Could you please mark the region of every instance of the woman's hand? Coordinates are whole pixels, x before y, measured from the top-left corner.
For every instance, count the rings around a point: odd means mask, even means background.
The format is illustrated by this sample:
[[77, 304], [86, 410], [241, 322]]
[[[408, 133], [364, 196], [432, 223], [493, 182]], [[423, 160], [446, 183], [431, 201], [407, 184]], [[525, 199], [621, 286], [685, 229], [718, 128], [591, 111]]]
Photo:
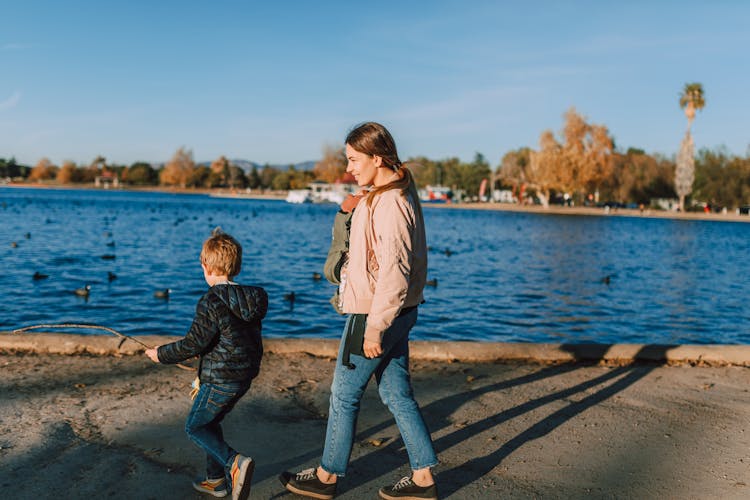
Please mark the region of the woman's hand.
[[160, 362], [158, 358], [157, 349], [158, 348], [151, 348], [145, 350], [145, 355], [150, 358], [153, 362], [158, 363]]
[[371, 341], [365, 339], [363, 343], [363, 351], [366, 358], [374, 358], [378, 357], [383, 354], [382, 348], [380, 343]]

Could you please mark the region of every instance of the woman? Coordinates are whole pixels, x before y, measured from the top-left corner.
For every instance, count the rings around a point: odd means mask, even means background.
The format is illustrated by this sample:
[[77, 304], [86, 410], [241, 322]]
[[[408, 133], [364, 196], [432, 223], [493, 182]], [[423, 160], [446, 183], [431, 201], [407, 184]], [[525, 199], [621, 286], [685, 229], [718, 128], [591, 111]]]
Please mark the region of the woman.
[[395, 143], [389, 132], [381, 124], [370, 122], [357, 126], [346, 138], [347, 171], [353, 175], [361, 188], [373, 186], [369, 193], [362, 194], [351, 219], [348, 260], [340, 270], [339, 306], [348, 316], [334, 373], [324, 450], [320, 466], [292, 474], [286, 471], [279, 477], [287, 489], [300, 495], [322, 499], [334, 498], [338, 476], [345, 475], [351, 453], [361, 398], [371, 377], [375, 375], [381, 398], [393, 415], [407, 450], [413, 473], [391, 486], [380, 489], [380, 497], [387, 499], [420, 498], [437, 500], [437, 492], [431, 470], [438, 463], [426, 425], [413, 395], [409, 373], [408, 336], [417, 319], [417, 307], [423, 300], [422, 292], [426, 281], [427, 255], [423, 217], [412, 175], [399, 160]]

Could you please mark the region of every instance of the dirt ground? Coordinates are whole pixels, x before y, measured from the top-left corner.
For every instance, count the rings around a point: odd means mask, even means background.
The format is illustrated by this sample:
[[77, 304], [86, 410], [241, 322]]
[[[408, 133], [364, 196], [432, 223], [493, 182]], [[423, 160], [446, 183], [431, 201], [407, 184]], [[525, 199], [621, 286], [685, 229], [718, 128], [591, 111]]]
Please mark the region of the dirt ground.
[[[550, 365], [527, 363], [469, 363], [415, 360], [412, 365], [414, 387], [442, 463], [436, 469], [440, 498], [750, 498], [750, 368], [734, 366], [713, 367], [669, 366], [649, 362], [619, 367], [577, 363]], [[204, 455], [184, 434], [183, 426], [189, 407], [188, 388], [194, 374], [171, 366], [155, 365], [143, 356], [114, 356], [0, 353], [0, 484], [5, 498], [52, 498], [181, 499], [202, 497], [189, 484], [203, 472]], [[225, 422], [225, 433], [230, 444], [257, 461], [251, 499], [299, 498], [283, 489], [276, 477], [282, 471], [317, 465], [324, 435], [333, 360], [302, 353], [267, 354], [262, 371], [251, 390]], [[407, 456], [395, 425], [372, 383], [364, 399], [350, 469], [338, 485], [340, 499], [377, 498], [377, 489], [408, 474]]]

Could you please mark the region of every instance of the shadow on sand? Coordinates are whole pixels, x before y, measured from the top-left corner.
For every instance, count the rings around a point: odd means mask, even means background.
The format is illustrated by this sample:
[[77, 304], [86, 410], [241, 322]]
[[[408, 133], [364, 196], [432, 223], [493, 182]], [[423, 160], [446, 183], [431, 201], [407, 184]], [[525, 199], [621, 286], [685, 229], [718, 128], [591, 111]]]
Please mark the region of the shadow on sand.
[[[543, 418], [501, 445], [494, 451], [481, 456], [470, 457], [466, 462], [440, 473], [439, 484], [441, 497], [446, 498], [454, 494], [467, 485], [478, 480], [498, 466], [507, 457], [526, 443], [546, 435], [581, 413], [626, 389], [646, 376], [657, 367], [665, 363], [666, 353], [675, 346], [663, 345], [647, 345], [639, 351], [631, 364], [616, 367], [604, 374], [570, 387], [528, 401], [465, 426], [435, 440], [434, 445], [438, 454], [454, 446], [467, 441], [514, 418], [554, 402], [567, 399], [601, 385], [605, 386], [577, 401], [569, 402], [566, 406]], [[562, 345], [563, 349], [573, 354], [575, 361], [566, 364], [545, 367], [536, 372], [437, 400], [422, 407], [423, 413], [433, 434], [453, 426], [449, 418], [458, 407], [483, 394], [519, 386], [576, 370], [603, 360], [611, 345]], [[394, 454], [404, 445], [400, 438], [379, 450], [356, 459], [349, 465], [358, 472], [347, 479], [347, 488], [353, 488], [389, 473], [394, 469], [393, 460], [382, 460], [383, 452]], [[393, 424], [393, 419], [361, 432], [356, 439], [364, 439]]]

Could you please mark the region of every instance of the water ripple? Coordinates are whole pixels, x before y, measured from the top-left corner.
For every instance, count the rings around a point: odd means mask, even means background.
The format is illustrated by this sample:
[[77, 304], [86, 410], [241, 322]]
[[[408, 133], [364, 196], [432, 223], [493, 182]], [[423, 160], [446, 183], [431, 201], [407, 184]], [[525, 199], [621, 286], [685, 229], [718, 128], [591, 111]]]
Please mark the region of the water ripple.
[[[430, 250], [428, 279], [437, 279], [437, 287], [428, 287], [413, 337], [424, 339], [541, 342], [748, 343], [750, 339], [748, 256], [750, 249], [750, 224], [634, 218], [578, 217], [470, 210], [441, 210], [424, 208]], [[200, 244], [218, 225], [244, 243], [244, 265], [238, 281], [265, 286], [271, 299], [263, 333], [270, 337], [314, 337], [339, 338], [343, 320], [327, 302], [335, 287], [311, 276], [322, 269], [330, 238], [330, 226], [337, 207], [329, 205], [291, 205], [280, 201], [230, 200], [198, 195], [0, 188], [0, 258], [5, 272], [0, 277], [5, 302], [0, 328], [6, 330], [37, 323], [68, 322], [101, 324], [129, 334], [182, 334], [189, 328], [197, 299], [207, 289], [198, 263]], [[88, 283], [92, 287], [88, 300], [77, 296], [72, 291]], [[171, 288], [169, 301], [153, 298], [154, 290]], [[35, 270], [50, 276], [45, 280], [31, 280]], [[294, 290], [296, 299], [292, 307], [283, 297]], [[118, 275], [111, 282], [107, 273]]]

